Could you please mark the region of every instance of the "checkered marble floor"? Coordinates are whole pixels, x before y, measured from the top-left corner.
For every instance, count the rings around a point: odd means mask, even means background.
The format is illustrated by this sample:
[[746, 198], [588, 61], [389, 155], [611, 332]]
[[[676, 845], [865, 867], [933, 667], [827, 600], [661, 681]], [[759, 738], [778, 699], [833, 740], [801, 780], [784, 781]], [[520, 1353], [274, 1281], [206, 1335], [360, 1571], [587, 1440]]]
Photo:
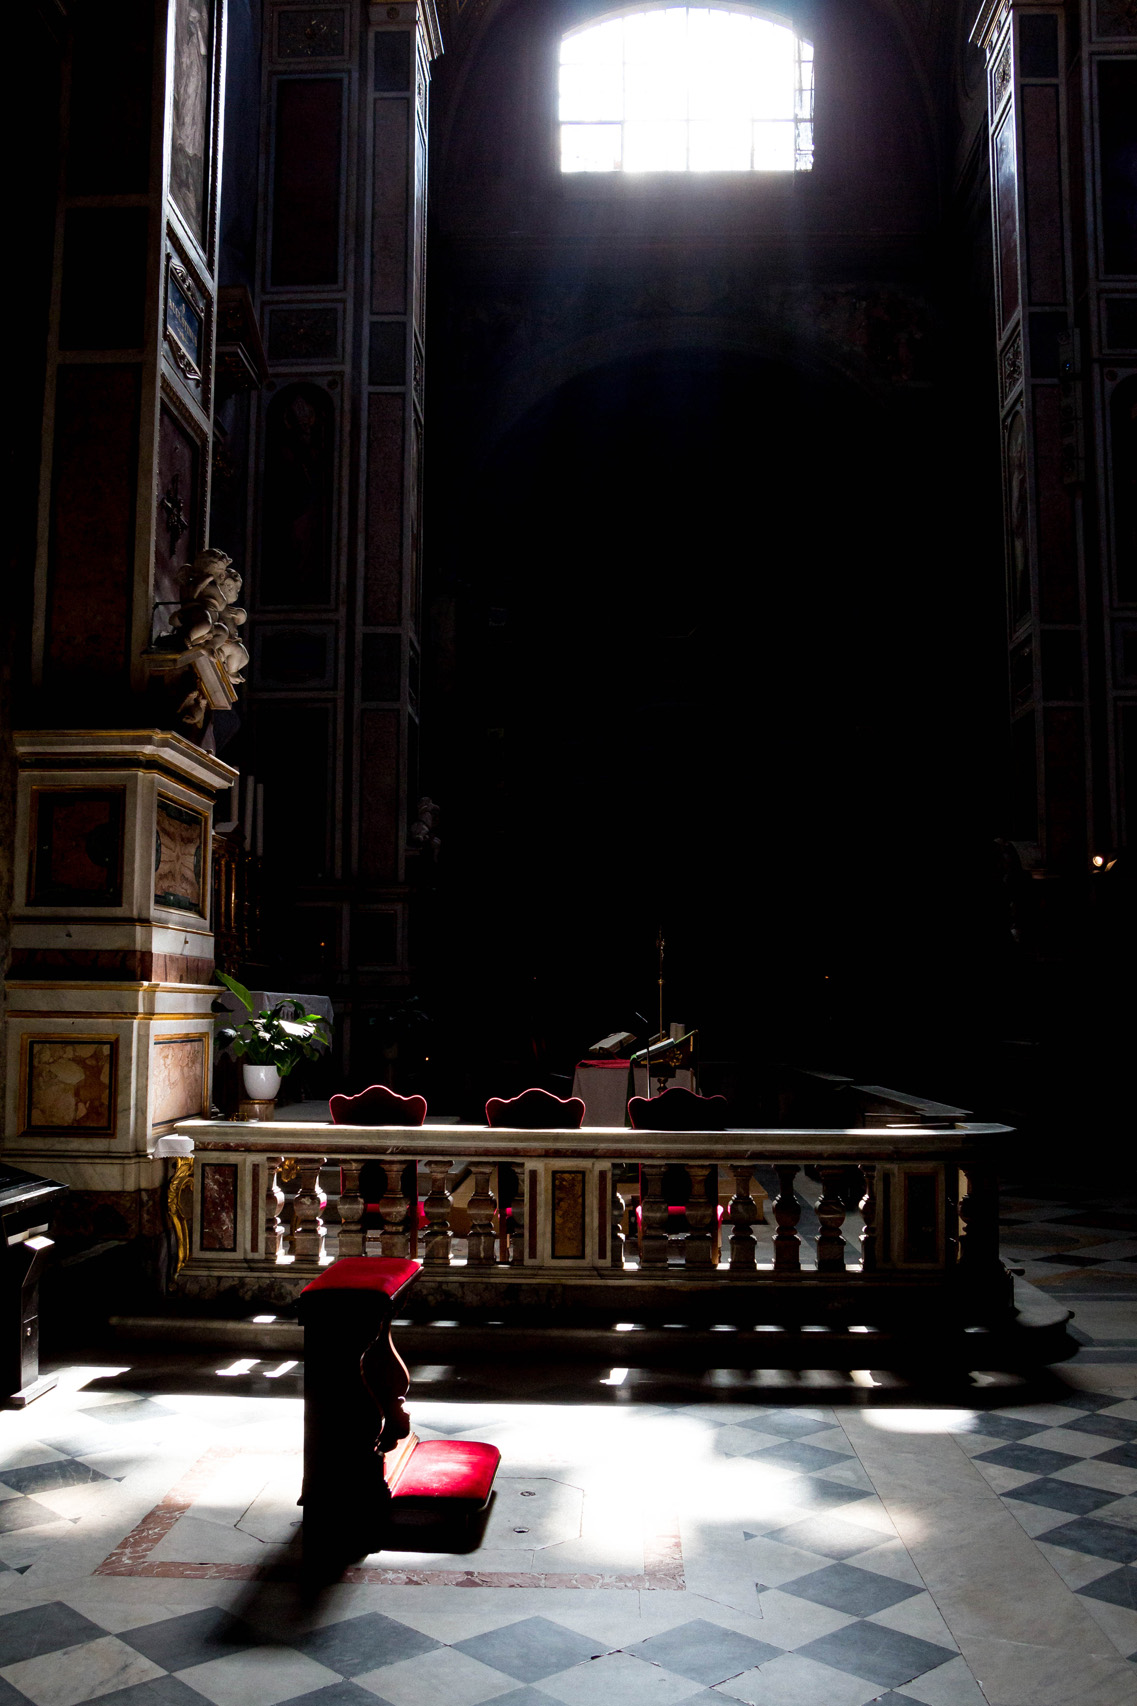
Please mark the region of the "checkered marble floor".
[[[418, 1369], [414, 1421], [422, 1437], [485, 1437], [503, 1449], [497, 1496], [476, 1552], [383, 1552], [321, 1596], [307, 1595], [295, 1569], [301, 1413], [296, 1376], [268, 1368], [67, 1368], [57, 1389], [20, 1414], [0, 1414], [0, 1706], [202, 1706], [637, 1706], [748, 1702], [753, 1706], [984, 1706], [1137, 1706], [1137, 1366], [1082, 1364], [1082, 1357], [1034, 1383], [980, 1371], [948, 1394], [915, 1393], [889, 1374], [727, 1370], [680, 1378], [648, 1371], [480, 1370], [471, 1382], [446, 1369]], [[673, 1548], [666, 1569], [650, 1565], [662, 1535]], [[394, 1583], [397, 1570], [417, 1572], [415, 1586]]]
[[1088, 1198], [1077, 1203], [1031, 1194], [1012, 1186], [1003, 1193], [1000, 1208], [1001, 1243], [1004, 1260], [1020, 1268], [1033, 1284], [1051, 1290], [1073, 1291], [1079, 1296], [1102, 1290], [1105, 1295], [1125, 1295], [1130, 1287], [1137, 1288], [1137, 1201], [1126, 1198]]

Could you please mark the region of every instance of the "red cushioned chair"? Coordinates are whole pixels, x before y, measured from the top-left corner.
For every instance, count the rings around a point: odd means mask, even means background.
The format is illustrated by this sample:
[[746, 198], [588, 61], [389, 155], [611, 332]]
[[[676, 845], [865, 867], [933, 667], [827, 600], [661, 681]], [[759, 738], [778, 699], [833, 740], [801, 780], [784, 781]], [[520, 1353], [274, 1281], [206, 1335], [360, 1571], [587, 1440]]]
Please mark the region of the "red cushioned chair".
[[[492, 1445], [464, 1440], [417, 1441], [404, 1405], [410, 1378], [390, 1338], [395, 1303], [401, 1304], [422, 1265], [416, 1261], [356, 1256], [334, 1262], [306, 1287], [299, 1298], [299, 1317], [304, 1329], [305, 1409], [303, 1504], [305, 1562], [334, 1575], [347, 1563], [381, 1548], [423, 1550], [423, 1517], [454, 1537], [447, 1550], [461, 1550], [468, 1540], [471, 1521], [487, 1506], [501, 1453]], [[402, 1517], [411, 1517], [412, 1527], [400, 1537]]]
[[[427, 1100], [419, 1095], [403, 1097], [385, 1085], [375, 1084], [354, 1095], [336, 1094], [328, 1100], [332, 1124], [395, 1127], [421, 1127], [426, 1120]], [[365, 1163], [360, 1175], [360, 1191], [364, 1199], [363, 1232], [383, 1229], [379, 1202], [367, 1200], [377, 1192], [369, 1188], [381, 1171], [384, 1190], [386, 1186], [386, 1173], [371, 1163]], [[400, 1189], [414, 1208], [408, 1210], [408, 1228], [414, 1234], [426, 1228], [427, 1222], [424, 1206], [418, 1196], [417, 1167], [413, 1161], [404, 1166]]]
[[486, 1120], [489, 1127], [507, 1127], [517, 1129], [573, 1130], [582, 1128], [586, 1105], [580, 1097], [562, 1099], [540, 1088], [531, 1088], [510, 1099], [491, 1098], [486, 1105]]
[[[721, 1131], [726, 1129], [729, 1105], [725, 1096], [704, 1097], [676, 1085], [654, 1098], [632, 1097], [627, 1106], [633, 1130], [678, 1131]], [[664, 1174], [663, 1186], [668, 1205], [670, 1229], [676, 1235], [686, 1232], [686, 1188], [681, 1167], [669, 1167]], [[717, 1203], [714, 1240], [714, 1260], [719, 1258], [723, 1209], [717, 1202], [717, 1168], [713, 1168], [707, 1178], [708, 1195], [713, 1191]], [[642, 1224], [641, 1209], [636, 1207], [637, 1230]]]
[[[582, 1128], [586, 1103], [579, 1097], [563, 1099], [535, 1086], [510, 1099], [492, 1098], [486, 1103], [486, 1121], [491, 1128], [574, 1130]], [[520, 1186], [516, 1172], [510, 1165], [502, 1163], [498, 1169], [498, 1189], [502, 1258], [507, 1259], [513, 1220], [512, 1203]]]
[[375, 1084], [354, 1095], [336, 1094], [329, 1099], [329, 1106], [332, 1123], [371, 1126], [388, 1126], [411, 1127], [424, 1125], [427, 1111], [427, 1101], [421, 1096], [402, 1097], [384, 1084]]

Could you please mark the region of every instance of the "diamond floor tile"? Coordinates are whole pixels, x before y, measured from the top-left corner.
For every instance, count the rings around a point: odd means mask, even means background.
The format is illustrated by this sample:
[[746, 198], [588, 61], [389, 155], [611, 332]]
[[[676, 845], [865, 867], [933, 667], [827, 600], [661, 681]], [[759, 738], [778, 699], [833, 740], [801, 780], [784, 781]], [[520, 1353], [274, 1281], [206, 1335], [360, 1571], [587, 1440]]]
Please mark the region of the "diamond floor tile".
[[10, 1613], [0, 1616], [0, 1667], [97, 1639], [107, 1632], [63, 1602], [52, 1601], [44, 1605]]
[[608, 1651], [608, 1643], [591, 1640], [547, 1618], [536, 1616], [452, 1644], [455, 1649], [524, 1683], [534, 1683]]
[[795, 1439], [817, 1433], [832, 1425], [832, 1421], [804, 1415], [792, 1410], [766, 1411], [757, 1417], [738, 1424], [758, 1432], [780, 1435], [788, 1439]]
[[31, 1494], [109, 1479], [98, 1470], [73, 1459], [63, 1460], [0, 1472], [0, 1482], [21, 1494]]
[[690, 1679], [624, 1651], [575, 1667], [543, 1682], [542, 1688], [565, 1706], [679, 1706], [695, 1692]]
[[798, 1650], [801, 1655], [888, 1687], [898, 1687], [955, 1657], [955, 1653], [936, 1644], [869, 1622], [856, 1622], [810, 1643]]
[[923, 1591], [922, 1587], [881, 1575], [855, 1565], [835, 1563], [816, 1572], [783, 1584], [780, 1591], [852, 1616], [865, 1617], [884, 1610]]
[[1129, 1444], [1119, 1446], [1100, 1454], [1094, 1461], [1114, 1465], [1131, 1470], [1137, 1470], [1137, 1445]]
[[1113, 1493], [1065, 1481], [1044, 1477], [1016, 1487], [1003, 1494], [1004, 1498], [1080, 1515], [1088, 1515], [1108, 1504], [1116, 1502]]
[[769, 1539], [793, 1546], [804, 1551], [815, 1552], [835, 1560], [843, 1560], [860, 1554], [890, 1537], [878, 1531], [831, 1515], [817, 1515], [768, 1534]]
[[74, 1706], [103, 1694], [121, 1690], [161, 1676], [162, 1670], [114, 1636], [105, 1634], [82, 1645], [41, 1654], [4, 1667], [0, 1675], [36, 1706]]
[[355, 1678], [358, 1684], [392, 1706], [470, 1706], [476, 1706], [509, 1691], [513, 1678], [453, 1648], [441, 1646], [429, 1653], [384, 1666]]
[[294, 1640], [292, 1644], [307, 1656], [348, 1678], [432, 1651], [443, 1643], [397, 1620], [376, 1612], [370, 1612], [321, 1627]]
[[1092, 1556], [1128, 1564], [1137, 1562], [1137, 1534], [1125, 1527], [1090, 1517], [1082, 1517], [1048, 1530], [1046, 1536], [1048, 1543]]
[[1088, 1415], [1077, 1415], [1073, 1419], [1062, 1424], [1063, 1428], [1075, 1432], [1083, 1432], [1091, 1436], [1106, 1437], [1120, 1441], [1131, 1442], [1137, 1437], [1137, 1427], [1134, 1423], [1123, 1418], [1096, 1413]]
[[781, 1648], [701, 1619], [697, 1619], [628, 1647], [624, 1650], [709, 1686], [767, 1662], [780, 1654]]
[[1137, 1610], [1137, 1569], [1123, 1567], [1100, 1577], [1076, 1590], [1080, 1595], [1129, 1609]]
[[[98, 1696], [99, 1706], [201, 1706], [202, 1697], [175, 1676], [157, 1676], [148, 1681], [141, 1682]], [[374, 1706], [374, 1701], [366, 1700], [360, 1706]]]
[[1010, 1444], [977, 1454], [974, 1462], [985, 1462], [1039, 1476], [1045, 1476], [1078, 1463], [1080, 1458], [1072, 1454], [1021, 1444]]
[[182, 1681], [217, 1706], [278, 1706], [283, 1701], [311, 1694], [339, 1681], [332, 1671], [288, 1647], [262, 1646], [238, 1652], [191, 1667], [180, 1673]]
[[848, 1461], [845, 1455], [799, 1441], [793, 1441], [785, 1444], [768, 1447], [747, 1455], [749, 1460], [774, 1463], [784, 1467], [805, 1472], [811, 1472], [844, 1464]]
[[12, 1533], [64, 1520], [56, 1512], [28, 1497], [18, 1496], [0, 1501], [0, 1533]]
[[165, 1619], [121, 1632], [121, 1639], [167, 1671], [174, 1672], [262, 1644], [260, 1637], [248, 1626], [227, 1612], [217, 1607]]
[[[348, 1680], [343, 1680], [305, 1694], [296, 1695], [289, 1701], [283, 1702], [280, 1706], [386, 1706], [375, 1694]], [[187, 1690], [187, 1694], [196, 1706], [200, 1706], [200, 1697]], [[169, 1706], [184, 1706], [183, 1701], [171, 1702]], [[155, 1702], [153, 1706], [165, 1706], [165, 1702]], [[131, 1702], [123, 1702], [121, 1706], [131, 1706]], [[178, 1682], [177, 1678], [170, 1678], [170, 1682]], [[149, 1706], [148, 1702], [139, 1706]]]
[[103, 1424], [115, 1425], [168, 1418], [175, 1414], [168, 1407], [148, 1398], [133, 1399], [90, 1408], [80, 1412]]

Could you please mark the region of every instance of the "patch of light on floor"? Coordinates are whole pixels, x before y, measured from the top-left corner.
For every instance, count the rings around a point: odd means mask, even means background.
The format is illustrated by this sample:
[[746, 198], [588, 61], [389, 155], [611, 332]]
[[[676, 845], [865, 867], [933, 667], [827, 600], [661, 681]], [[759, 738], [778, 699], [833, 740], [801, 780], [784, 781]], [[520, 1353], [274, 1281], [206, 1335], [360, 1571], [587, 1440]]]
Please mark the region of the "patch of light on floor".
[[868, 1425], [883, 1431], [914, 1434], [947, 1433], [962, 1431], [975, 1419], [976, 1412], [965, 1409], [897, 1409], [864, 1410], [863, 1417]]
[[215, 1370], [216, 1375], [222, 1377], [229, 1377], [247, 1375], [256, 1365], [260, 1358], [236, 1359], [231, 1365]]

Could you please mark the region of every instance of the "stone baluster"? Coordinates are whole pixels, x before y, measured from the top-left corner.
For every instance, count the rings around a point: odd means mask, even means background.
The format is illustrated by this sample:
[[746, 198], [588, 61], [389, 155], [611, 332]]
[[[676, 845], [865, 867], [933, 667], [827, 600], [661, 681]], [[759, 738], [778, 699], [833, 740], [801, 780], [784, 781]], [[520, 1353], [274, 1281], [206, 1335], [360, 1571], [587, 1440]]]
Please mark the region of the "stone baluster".
[[320, 1186], [319, 1175], [327, 1157], [306, 1157], [299, 1160], [299, 1187], [293, 1205], [292, 1249], [295, 1262], [316, 1265], [324, 1256], [325, 1230], [322, 1213], [326, 1203], [326, 1197]]
[[776, 1276], [798, 1275], [801, 1271], [801, 1240], [796, 1230], [800, 1217], [800, 1205], [793, 1185], [798, 1168], [792, 1165], [777, 1165], [776, 1170], [780, 1191], [772, 1206], [777, 1228], [774, 1239], [774, 1271]]
[[705, 1163], [690, 1163], [685, 1167], [691, 1183], [686, 1208], [687, 1233], [683, 1245], [684, 1267], [689, 1270], [709, 1271], [712, 1265], [715, 1206], [708, 1201], [706, 1189], [711, 1167]]
[[524, 1161], [518, 1159], [514, 1169], [517, 1179], [517, 1189], [512, 1201], [509, 1219], [508, 1259], [511, 1266], [524, 1266], [525, 1253], [527, 1189], [527, 1175]]
[[449, 1266], [451, 1259], [451, 1244], [452, 1236], [448, 1215], [453, 1202], [446, 1185], [452, 1164], [451, 1160], [431, 1159], [428, 1163], [431, 1181], [430, 1190], [424, 1205], [428, 1224], [425, 1233], [425, 1263], [426, 1267]]
[[843, 1273], [845, 1268], [845, 1246], [841, 1232], [846, 1212], [845, 1205], [840, 1195], [840, 1186], [844, 1172], [843, 1167], [821, 1166], [822, 1192], [815, 1206], [820, 1226], [816, 1244], [817, 1268], [818, 1273]]
[[341, 1187], [339, 1203], [340, 1225], [338, 1252], [339, 1257], [358, 1257], [364, 1254], [364, 1232], [363, 1227], [364, 1203], [359, 1191], [359, 1181], [362, 1164], [361, 1160], [344, 1160], [340, 1165]]
[[756, 1268], [756, 1241], [752, 1228], [757, 1218], [757, 1206], [751, 1192], [752, 1167], [748, 1165], [731, 1165], [735, 1188], [726, 1215], [730, 1225], [729, 1259], [731, 1272], [753, 1272]]
[[611, 1190], [610, 1255], [610, 1266], [615, 1269], [623, 1269], [625, 1261], [625, 1235], [622, 1222], [627, 1206], [624, 1198], [618, 1189], [615, 1165], [610, 1172]]
[[862, 1163], [861, 1168], [865, 1186], [865, 1192], [858, 1206], [863, 1219], [863, 1226], [860, 1236], [862, 1274], [877, 1272], [877, 1229], [876, 1164]]
[[469, 1200], [470, 1228], [468, 1236], [468, 1267], [487, 1267], [495, 1264], [495, 1237], [494, 1218], [496, 1199], [490, 1188], [490, 1178], [494, 1164], [489, 1161], [475, 1161], [470, 1164], [475, 1183], [473, 1194]]
[[380, 1203], [380, 1213], [382, 1221], [382, 1255], [389, 1258], [408, 1259], [410, 1252], [410, 1238], [407, 1223], [409, 1203], [403, 1191], [402, 1178], [405, 1163], [403, 1159], [384, 1160], [386, 1187]]
[[668, 1231], [669, 1221], [668, 1209], [663, 1190], [664, 1163], [645, 1162], [641, 1166], [642, 1191], [641, 1196], [641, 1245], [640, 1268], [666, 1268], [668, 1259], [669, 1247]]
[[284, 1246], [285, 1234], [282, 1213], [285, 1201], [285, 1194], [279, 1182], [278, 1174], [283, 1162], [283, 1157], [267, 1156], [265, 1162], [267, 1179], [264, 1202], [264, 1257], [266, 1261], [275, 1263]]

